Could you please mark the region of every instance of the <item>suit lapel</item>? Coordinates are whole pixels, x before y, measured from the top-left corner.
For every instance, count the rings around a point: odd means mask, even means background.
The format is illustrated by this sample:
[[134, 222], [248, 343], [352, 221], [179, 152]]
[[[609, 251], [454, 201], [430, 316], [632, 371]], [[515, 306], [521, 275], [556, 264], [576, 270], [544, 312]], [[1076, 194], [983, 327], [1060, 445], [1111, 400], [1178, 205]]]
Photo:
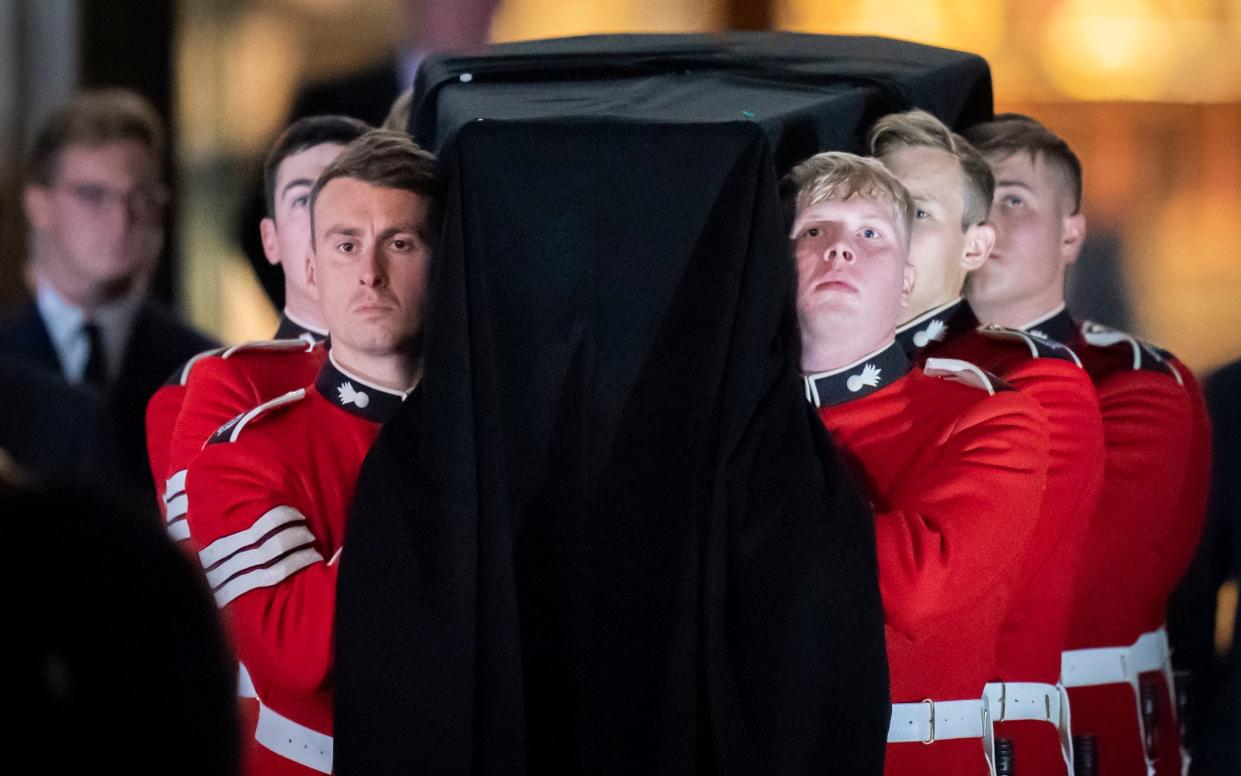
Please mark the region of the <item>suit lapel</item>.
[[48, 330], [33, 300], [28, 300], [16, 313], [0, 326], [0, 344], [6, 354], [17, 360], [55, 373], [63, 377], [64, 369], [53, 344]]

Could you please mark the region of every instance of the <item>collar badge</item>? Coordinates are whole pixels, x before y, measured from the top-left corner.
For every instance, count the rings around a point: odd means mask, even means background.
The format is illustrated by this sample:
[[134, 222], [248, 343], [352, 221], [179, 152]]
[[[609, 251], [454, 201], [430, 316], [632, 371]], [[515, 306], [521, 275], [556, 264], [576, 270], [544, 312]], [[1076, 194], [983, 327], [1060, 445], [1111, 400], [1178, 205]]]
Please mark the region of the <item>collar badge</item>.
[[932, 341], [942, 341], [945, 337], [947, 327], [944, 321], [939, 318], [934, 318], [925, 329], [916, 333], [913, 340], [916, 347], [920, 348], [924, 348]]
[[339, 400], [342, 405], [355, 404], [358, 408], [363, 409], [367, 407], [370, 401], [368, 394], [363, 391], [359, 391], [355, 389], [351, 382], [347, 381], [338, 386], [338, 396]]
[[846, 383], [848, 390], [855, 393], [859, 391], [864, 387], [874, 387], [878, 386], [882, 369], [868, 362], [859, 374], [849, 376]]

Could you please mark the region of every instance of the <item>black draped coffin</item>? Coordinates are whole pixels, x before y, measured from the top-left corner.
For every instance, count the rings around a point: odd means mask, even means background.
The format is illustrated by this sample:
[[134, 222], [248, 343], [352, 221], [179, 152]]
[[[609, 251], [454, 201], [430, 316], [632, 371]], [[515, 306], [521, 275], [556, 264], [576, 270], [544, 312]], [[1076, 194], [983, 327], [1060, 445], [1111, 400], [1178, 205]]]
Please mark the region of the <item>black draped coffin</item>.
[[863, 132], [878, 115], [918, 105], [955, 125], [985, 119], [992, 110], [988, 69], [978, 57], [887, 40], [782, 34], [728, 36], [607, 36], [495, 46], [487, 55], [426, 62], [416, 85], [410, 132], [441, 156], [446, 178], [445, 222], [431, 278], [421, 387], [379, 437], [363, 468], [342, 556], [337, 609], [336, 770], [340, 774], [471, 773], [692, 774], [881, 773], [889, 706], [871, 513], [809, 406], [798, 374], [792, 271], [777, 183], [789, 166], [819, 149], [860, 149]]

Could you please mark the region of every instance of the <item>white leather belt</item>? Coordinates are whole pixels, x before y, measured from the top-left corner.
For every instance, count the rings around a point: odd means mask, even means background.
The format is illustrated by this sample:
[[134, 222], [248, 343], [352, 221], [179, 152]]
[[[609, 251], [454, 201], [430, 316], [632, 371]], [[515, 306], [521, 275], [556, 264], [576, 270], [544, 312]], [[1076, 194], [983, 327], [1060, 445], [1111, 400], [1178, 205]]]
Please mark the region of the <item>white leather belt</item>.
[[1073, 772], [1072, 765], [1071, 721], [1068, 694], [1063, 686], [1043, 683], [1007, 682], [1003, 683], [990, 683], [984, 686], [983, 697], [988, 706], [989, 716], [992, 723], [1011, 721], [1037, 721], [1049, 723], [1056, 727], [1062, 755], [1069, 773]]
[[995, 776], [993, 729], [986, 699], [946, 701], [925, 700], [915, 703], [893, 703], [887, 743], [913, 743], [932, 744], [936, 741], [958, 739], [979, 739], [990, 776]]
[[238, 685], [238, 696], [247, 699], [257, 698], [257, 694], [253, 684], [249, 673], [244, 664], [238, 663], [239, 668]]
[[258, 743], [273, 752], [287, 759], [319, 772], [328, 774], [332, 773], [333, 755], [333, 738], [282, 716], [260, 701], [255, 738]]
[[982, 699], [937, 702], [929, 700], [915, 703], [893, 703], [888, 736], [888, 743], [931, 743], [940, 740], [980, 738], [989, 733], [990, 724], [987, 714], [987, 705]]
[[[1109, 647], [1066, 651], [1062, 653], [1062, 684], [1066, 687], [1082, 687], [1112, 684], [1128, 684], [1133, 694], [1139, 733], [1145, 741], [1145, 721], [1142, 715], [1139, 682], [1139, 674], [1157, 671], [1163, 674], [1170, 693], [1175, 692], [1168, 639], [1163, 626], [1156, 630], [1142, 634], [1134, 643], [1126, 647]], [[1143, 748], [1148, 774], [1154, 776], [1155, 768]], [[1174, 719], [1176, 712], [1174, 699], [1172, 705]], [[1184, 767], [1184, 751], [1181, 761]]]
[[1166, 668], [1170, 670], [1170, 651], [1166, 631], [1162, 628], [1143, 634], [1131, 647], [1132, 662], [1134, 670], [1138, 673], [1155, 672], [1163, 672]]
[[989, 714], [993, 723], [1008, 721], [1042, 721], [1058, 725], [1061, 716], [1062, 702], [1059, 689], [1056, 685], [1038, 683], [1008, 682], [1006, 683], [989, 683], [984, 687], [983, 696], [988, 705]]
[[1062, 663], [1061, 680], [1063, 685], [1070, 688], [1126, 683], [1136, 679], [1136, 672], [1131, 669], [1130, 647], [1106, 647], [1074, 650], [1062, 652]]
[[1080, 687], [1122, 683], [1135, 684], [1138, 674], [1150, 672], [1163, 673], [1171, 691], [1174, 686], [1171, 668], [1170, 651], [1166, 630], [1162, 627], [1156, 630], [1142, 634], [1133, 644], [1125, 647], [1111, 647], [1070, 650], [1062, 653], [1062, 683], [1067, 687]]

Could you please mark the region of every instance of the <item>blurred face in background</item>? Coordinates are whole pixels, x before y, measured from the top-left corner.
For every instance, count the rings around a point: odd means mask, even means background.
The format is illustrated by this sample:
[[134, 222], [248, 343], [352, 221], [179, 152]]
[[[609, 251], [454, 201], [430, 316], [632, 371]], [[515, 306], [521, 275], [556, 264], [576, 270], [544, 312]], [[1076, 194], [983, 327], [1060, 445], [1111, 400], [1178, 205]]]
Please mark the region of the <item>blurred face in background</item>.
[[98, 303], [125, 291], [150, 274], [163, 247], [165, 211], [169, 194], [160, 179], [160, 164], [147, 146], [135, 140], [121, 140], [91, 145], [68, 145], [60, 154], [52, 181], [49, 185], [28, 184], [24, 194], [26, 214], [33, 233], [36, 270], [49, 279], [72, 303], [88, 305]]

